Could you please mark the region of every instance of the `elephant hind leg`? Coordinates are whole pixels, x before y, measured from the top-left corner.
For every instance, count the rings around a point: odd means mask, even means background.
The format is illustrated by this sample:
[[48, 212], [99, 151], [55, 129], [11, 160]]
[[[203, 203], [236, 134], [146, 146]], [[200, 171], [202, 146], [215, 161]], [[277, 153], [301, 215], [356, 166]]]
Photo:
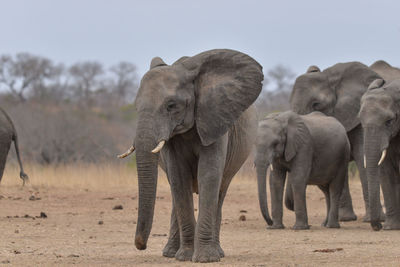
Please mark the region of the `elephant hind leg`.
[[4, 142], [2, 143], [0, 143], [0, 182], [1, 182], [3, 175], [8, 154], [10, 147], [11, 141], [11, 139], [9, 143], [8, 141], [8, 144]]
[[330, 201], [329, 188], [328, 186], [324, 186], [320, 185], [321, 186], [318, 186], [323, 193], [324, 193], [326, 204], [327, 210], [326, 217], [323, 223], [322, 222], [322, 226], [326, 227], [328, 222], [328, 218], [330, 210]]

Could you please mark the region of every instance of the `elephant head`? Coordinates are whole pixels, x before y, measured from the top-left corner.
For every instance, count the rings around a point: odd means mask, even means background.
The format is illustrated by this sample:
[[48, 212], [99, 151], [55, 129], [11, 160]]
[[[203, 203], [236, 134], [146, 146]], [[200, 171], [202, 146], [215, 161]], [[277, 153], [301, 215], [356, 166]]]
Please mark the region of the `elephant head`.
[[202, 145], [207, 146], [213, 143], [226, 133], [243, 112], [255, 101], [261, 91], [263, 78], [262, 67], [254, 59], [240, 52], [220, 49], [204, 52], [192, 57], [183, 57], [171, 65], [167, 65], [158, 57], [153, 59], [149, 71], [143, 76], [135, 102], [138, 114], [137, 131], [132, 148], [120, 157], [124, 157], [136, 149], [136, 157], [139, 187], [139, 205], [135, 244], [138, 249], [145, 249], [153, 221], [157, 179], [157, 166], [160, 152], [165, 143], [168, 148], [168, 142], [176, 135], [182, 134], [192, 129], [196, 130]]
[[369, 201], [371, 212], [371, 225], [374, 230], [380, 230], [382, 227], [379, 221], [380, 212], [377, 206], [380, 200], [380, 182], [378, 176], [378, 166], [384, 162], [391, 139], [398, 135], [400, 127], [400, 80], [396, 80], [387, 84], [383, 79], [377, 79], [369, 86], [368, 90], [364, 95], [361, 100], [360, 118], [363, 129], [364, 139], [364, 162], [367, 172], [369, 195]]
[[306, 114], [315, 111], [319, 111], [329, 116], [333, 116], [340, 121], [347, 131], [349, 131], [356, 127], [360, 122], [357, 116], [359, 111], [361, 97], [367, 89], [370, 83], [374, 80], [380, 78], [379, 75], [366, 66], [358, 62], [350, 62], [346, 63], [339, 63], [322, 71], [316, 66], [311, 66], [306, 73], [298, 77], [295, 82], [290, 99], [291, 109], [295, 112], [301, 114]]
[[269, 225], [272, 225], [272, 221], [269, 215], [268, 210], [266, 190], [266, 176], [268, 165], [272, 171], [273, 169], [273, 162], [283, 160], [281, 161], [289, 162], [295, 157], [298, 151], [303, 144], [309, 143], [310, 134], [308, 129], [299, 115], [294, 113], [291, 110], [283, 113], [275, 113], [268, 116], [263, 120], [259, 124], [257, 139], [255, 163], [257, 172], [259, 202], [262, 214], [264, 218]]

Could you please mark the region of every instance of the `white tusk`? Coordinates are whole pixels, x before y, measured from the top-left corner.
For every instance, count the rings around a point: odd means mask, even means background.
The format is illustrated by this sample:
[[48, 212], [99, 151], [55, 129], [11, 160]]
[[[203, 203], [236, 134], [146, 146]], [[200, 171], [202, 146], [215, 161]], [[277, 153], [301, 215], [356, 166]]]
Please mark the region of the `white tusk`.
[[128, 156], [134, 152], [135, 151], [135, 147], [133, 146], [131, 146], [126, 152], [117, 156], [119, 158], [124, 158]]
[[270, 164], [270, 170], [273, 171], [273, 164]]
[[156, 147], [151, 151], [152, 153], [156, 153], [160, 152], [164, 145], [166, 141], [165, 140], [161, 140], [163, 141], [160, 141]]
[[387, 150], [385, 149], [382, 153], [382, 155], [378, 163], [378, 166], [383, 162], [386, 156]]
[[364, 168], [366, 168], [366, 157], [364, 153]]

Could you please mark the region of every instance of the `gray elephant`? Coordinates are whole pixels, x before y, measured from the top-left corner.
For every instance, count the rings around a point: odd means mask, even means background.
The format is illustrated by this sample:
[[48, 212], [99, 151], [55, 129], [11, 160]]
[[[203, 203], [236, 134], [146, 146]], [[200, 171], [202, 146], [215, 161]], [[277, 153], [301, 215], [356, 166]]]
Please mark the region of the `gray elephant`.
[[[251, 106], [261, 91], [263, 78], [262, 67], [254, 59], [240, 52], [229, 50], [211, 50], [192, 57], [183, 57], [171, 65], [167, 65], [159, 58], [154, 58], [151, 63], [151, 68], [142, 78], [138, 94], [135, 101], [138, 114], [137, 132], [133, 147], [120, 157], [131, 154], [136, 148], [136, 157], [139, 185], [139, 205], [135, 244], [138, 249], [146, 249], [146, 245], [152, 225], [157, 183], [157, 164], [159, 160], [167, 175], [171, 188], [173, 203], [169, 239], [162, 255], [184, 261], [189, 260], [197, 262], [218, 262], [224, 253], [220, 246], [219, 237], [223, 201], [232, 178], [247, 158], [255, 142], [257, 127], [255, 109]], [[193, 199], [193, 192], [199, 193], [199, 211], [197, 223], [194, 216]]]
[[23, 182], [23, 186], [25, 183], [28, 179], [28, 175], [24, 172], [19, 150], [18, 141], [18, 137], [13, 123], [11, 119], [7, 113], [1, 108], [0, 109], [0, 166], [0, 181], [1, 181], [3, 174], [8, 154], [11, 144], [14, 140], [14, 144], [18, 162], [20, 167], [20, 177]]
[[[299, 115], [291, 111], [282, 113], [269, 115], [259, 123], [257, 142], [257, 149], [255, 161], [257, 173], [259, 200], [262, 213], [271, 229], [285, 228], [282, 222], [282, 199], [285, 180], [288, 172], [288, 180], [287, 187], [292, 189], [294, 200], [293, 206], [296, 216], [294, 230], [309, 229], [306, 205], [306, 185], [318, 185], [325, 195], [327, 210], [327, 216], [323, 225], [329, 228], [340, 228], [338, 215], [340, 198], [347, 173], [347, 168], [350, 155], [350, 147], [344, 127], [334, 117], [329, 117], [320, 112], [314, 112], [307, 115]], [[269, 165], [271, 166], [270, 183], [272, 215], [272, 222], [268, 213], [266, 191], [266, 173]]]
[[377, 204], [380, 200], [380, 182], [382, 187], [386, 211], [386, 218], [384, 228], [388, 230], [396, 229], [400, 229], [400, 175], [399, 171], [400, 153], [400, 80], [395, 80], [386, 84], [383, 79], [378, 79], [371, 84], [368, 91], [363, 96], [361, 100], [360, 119], [363, 127], [364, 139], [365, 163], [367, 172], [369, 195], [371, 214], [371, 225], [374, 230], [379, 230], [383, 227], [379, 221], [379, 208]]
[[[340, 121], [345, 128], [351, 145], [351, 159], [355, 161], [359, 171], [366, 211], [364, 221], [370, 221], [370, 211], [368, 197], [368, 187], [365, 168], [363, 166], [363, 138], [362, 127], [358, 115], [360, 107], [360, 101], [362, 96], [366, 91], [371, 82], [381, 77], [380, 75], [367, 66], [358, 62], [349, 62], [347, 63], [339, 63], [322, 71], [316, 66], [312, 66], [308, 69], [307, 73], [300, 76], [296, 79], [290, 99], [291, 109], [300, 114], [305, 114], [315, 111], [320, 111], [328, 115], [333, 116]], [[339, 212], [341, 221], [351, 220], [355, 220], [356, 216], [353, 210], [349, 188], [348, 181], [346, 180], [341, 199], [341, 206]], [[392, 76], [395, 70], [387, 64], [384, 64], [380, 61], [375, 64], [374, 69], [379, 71], [382, 74], [388, 73]], [[378, 209], [380, 210], [381, 220], [384, 220], [384, 216], [380, 202]]]

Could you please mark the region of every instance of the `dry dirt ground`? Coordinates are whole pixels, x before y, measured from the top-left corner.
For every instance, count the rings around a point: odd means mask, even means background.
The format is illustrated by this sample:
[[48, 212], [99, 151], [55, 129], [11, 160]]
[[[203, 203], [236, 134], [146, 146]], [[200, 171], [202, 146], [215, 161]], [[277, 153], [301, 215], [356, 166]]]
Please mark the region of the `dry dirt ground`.
[[[7, 169], [0, 188], [0, 264], [16, 266], [44, 266], [67, 265], [96, 266], [180, 266], [199, 265], [189, 262], [179, 262], [174, 259], [162, 257], [161, 252], [167, 241], [171, 204], [169, 187], [164, 178], [160, 176], [153, 227], [148, 244], [148, 249], [144, 251], [136, 250], [133, 243], [137, 217], [137, 185], [133, 170], [125, 167], [74, 167], [44, 168], [29, 166], [27, 170], [31, 177], [31, 184], [21, 189], [16, 169]], [[360, 184], [357, 180], [350, 183], [355, 209], [359, 218], [356, 222], [341, 223], [341, 229], [326, 229], [320, 226], [325, 216], [325, 204], [322, 193], [316, 187], [309, 187], [307, 200], [311, 230], [295, 231], [290, 229], [294, 222], [293, 213], [285, 209], [284, 222], [287, 228], [283, 230], [267, 230], [259, 210], [254, 173], [249, 173], [235, 178], [230, 188], [224, 205], [221, 237], [222, 245], [226, 255], [220, 262], [206, 265], [245, 266], [400, 266], [400, 231], [371, 231], [369, 224], [360, 222], [363, 212]], [[238, 220], [241, 215], [245, 215], [246, 221]], [[117, 205], [122, 205], [123, 209], [112, 209]], [[41, 218], [41, 211], [46, 214], [48, 218]]]

